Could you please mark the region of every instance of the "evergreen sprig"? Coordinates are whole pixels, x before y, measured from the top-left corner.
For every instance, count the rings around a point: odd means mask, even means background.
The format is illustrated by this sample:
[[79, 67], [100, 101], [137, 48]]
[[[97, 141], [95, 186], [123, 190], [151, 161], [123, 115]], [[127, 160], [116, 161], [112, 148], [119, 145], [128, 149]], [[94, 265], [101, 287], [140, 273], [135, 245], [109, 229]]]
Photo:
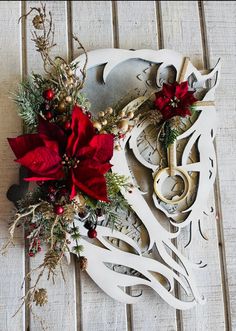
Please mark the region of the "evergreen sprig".
[[34, 132], [38, 122], [38, 116], [40, 111], [40, 107], [43, 101], [42, 91], [36, 83], [34, 77], [34, 75], [24, 82], [20, 83], [18, 92], [14, 95], [13, 99], [18, 106], [18, 114], [22, 119], [25, 125], [25, 128], [28, 133]]
[[172, 128], [168, 120], [165, 124], [164, 129], [164, 136], [162, 137], [163, 141], [163, 144], [164, 148], [168, 148], [168, 146], [174, 143], [174, 142], [177, 138], [179, 134], [178, 130], [176, 128]]
[[106, 178], [108, 192], [108, 196], [111, 197], [115, 197], [117, 193], [119, 193], [122, 187], [123, 188], [127, 189], [130, 187], [129, 178], [125, 176], [117, 174], [117, 173], [108, 172], [105, 176]]

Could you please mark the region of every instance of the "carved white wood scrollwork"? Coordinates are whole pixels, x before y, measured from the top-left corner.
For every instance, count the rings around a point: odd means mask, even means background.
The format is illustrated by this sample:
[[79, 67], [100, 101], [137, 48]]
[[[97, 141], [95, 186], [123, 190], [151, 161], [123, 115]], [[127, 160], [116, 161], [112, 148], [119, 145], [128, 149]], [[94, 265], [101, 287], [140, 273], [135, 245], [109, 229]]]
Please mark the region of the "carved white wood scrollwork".
[[[81, 219], [75, 217], [75, 223], [79, 227], [82, 236], [81, 243], [84, 247], [84, 254], [89, 260], [87, 271], [91, 278], [109, 295], [115, 299], [127, 303], [134, 303], [143, 298], [130, 296], [125, 288], [129, 286], [142, 285], [149, 286], [169, 304], [178, 309], [189, 309], [198, 303], [203, 304], [205, 300], [194, 282], [194, 270], [204, 267], [204, 263], [194, 264], [184, 257], [173, 243], [173, 239], [177, 238], [181, 231], [187, 231], [187, 224], [192, 237], [200, 228], [203, 214], [208, 212], [207, 199], [214, 182], [216, 174], [216, 158], [213, 142], [216, 130], [216, 111], [214, 103], [215, 91], [219, 82], [220, 66], [220, 60], [215, 67], [204, 75], [189, 62], [184, 75], [184, 80], [188, 80], [190, 87], [196, 91], [198, 98], [201, 102], [196, 104], [196, 115], [188, 119], [184, 119], [181, 124], [181, 133], [173, 146], [175, 158], [175, 174], [179, 182], [174, 184], [170, 182], [166, 187], [170, 189], [171, 194], [166, 198], [159, 195], [157, 185], [162, 186], [167, 178], [163, 169], [168, 165], [168, 157], [160, 154], [161, 149], [155, 136], [150, 138], [148, 134], [155, 129], [148, 119], [139, 122], [125, 137], [121, 142], [121, 151], [114, 151], [112, 171], [129, 177], [134, 186], [133, 192], [122, 191], [123, 195], [131, 206], [137, 219], [138, 235], [132, 234], [128, 231], [129, 225], [121, 226], [120, 231], [101, 225], [97, 227], [98, 236], [96, 241], [89, 240], [86, 235], [87, 231], [84, 227]], [[140, 50], [134, 51], [115, 49], [103, 49], [88, 52], [88, 84], [84, 89], [97, 112], [108, 106], [112, 106], [129, 90], [130, 97], [125, 104], [135, 99], [139, 104], [139, 111], [148, 98], [156, 91], [160, 89], [163, 83], [178, 78], [185, 58], [175, 51], [167, 50]], [[129, 154], [145, 171], [141, 173], [141, 181], [132, 169], [132, 163]], [[184, 289], [189, 299], [185, 301], [176, 297], [174, 287], [177, 285]], [[165, 215], [166, 223], [171, 227], [164, 227], [159, 220], [159, 214]], [[85, 58], [83, 54], [75, 60], [83, 64]], [[146, 237], [145, 241], [140, 239], [144, 233]]]

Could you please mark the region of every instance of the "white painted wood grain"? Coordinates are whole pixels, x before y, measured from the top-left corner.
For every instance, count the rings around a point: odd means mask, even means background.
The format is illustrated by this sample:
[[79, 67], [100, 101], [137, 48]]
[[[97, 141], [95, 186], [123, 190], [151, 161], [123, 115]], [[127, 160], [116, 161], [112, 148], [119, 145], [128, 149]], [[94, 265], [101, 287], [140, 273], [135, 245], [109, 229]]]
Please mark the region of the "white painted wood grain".
[[[66, 281], [64, 282], [58, 269], [58, 276], [55, 281], [55, 285], [47, 281], [47, 277], [46, 273], [44, 277], [38, 286], [48, 288], [48, 295], [49, 299], [48, 304], [43, 307], [38, 307], [34, 308], [34, 311], [44, 322], [45, 327], [48, 327], [50, 331], [55, 331], [62, 330], [73, 331], [77, 330], [76, 313], [76, 295], [75, 272], [73, 259], [69, 267], [65, 261], [63, 269]], [[66, 58], [68, 54], [67, 18], [66, 12], [67, 8], [67, 5], [65, 1], [47, 1], [47, 9], [51, 11], [55, 25], [55, 41], [58, 45], [52, 50], [52, 55], [58, 55]], [[36, 52], [32, 41], [30, 32], [32, 29], [31, 19], [27, 19], [27, 36], [26, 59], [27, 73], [29, 74], [33, 71], [37, 73], [43, 73], [43, 67], [41, 58], [39, 53]], [[29, 322], [31, 330], [40, 330], [41, 328], [39, 319], [34, 319], [31, 313]], [[31, 269], [38, 266], [44, 255], [40, 253], [35, 257], [29, 259]], [[26, 11], [28, 11], [30, 7], [39, 7], [39, 1], [27, 1]], [[43, 252], [45, 252], [45, 248], [43, 248]]]
[[118, 47], [126, 49], [140, 49], [145, 48], [156, 49], [158, 41], [157, 40], [157, 29], [156, 8], [155, 1], [117, 1], [116, 10], [117, 20], [116, 18], [117, 26], [117, 33]]
[[[8, 224], [13, 206], [13, 204], [7, 200], [6, 193], [10, 185], [18, 183], [18, 166], [13, 162], [14, 156], [10, 149], [6, 139], [8, 137], [13, 137], [19, 134], [21, 130], [21, 124], [16, 112], [16, 108], [13, 102], [9, 98], [9, 93], [15, 91], [17, 84], [21, 79], [21, 37], [20, 28], [16, 23], [20, 13], [20, 3], [17, 1], [2, 1], [0, 4], [0, 24], [1, 28], [0, 41], [0, 52], [1, 56], [0, 69], [0, 114], [1, 118], [0, 125], [0, 157], [1, 161], [0, 182], [0, 245], [6, 242], [9, 236], [8, 229]], [[9, 249], [5, 256], [0, 255], [1, 270], [0, 273], [0, 330], [6, 331], [9, 330], [24, 330], [25, 320], [24, 309], [14, 318], [12, 318], [20, 303], [20, 299], [24, 293], [24, 289], [21, 291], [21, 283], [24, 277], [25, 272], [24, 267], [24, 245], [23, 234], [21, 230], [17, 231], [16, 246]]]
[[[108, 48], [113, 47], [113, 36], [112, 13], [112, 5], [110, 1], [72, 1], [72, 32], [78, 35], [85, 48], [88, 50], [103, 48]], [[75, 42], [73, 42], [73, 57], [74, 59], [81, 54], [76, 48], [77, 46]]]
[[[205, 218], [203, 226], [203, 231], [210, 240], [204, 241], [200, 234], [195, 238], [190, 246], [186, 250], [184, 247], [188, 240], [189, 236], [188, 229], [184, 229], [177, 242], [178, 248], [193, 261], [197, 262], [203, 259], [208, 265], [206, 269], [196, 271], [196, 280], [198, 288], [207, 297], [207, 303], [203, 306], [198, 305], [195, 309], [181, 312], [180, 316], [181, 320], [181, 327], [185, 330], [192, 330], [193, 326], [195, 330], [223, 330], [225, 325], [224, 318], [224, 306], [221, 282], [216, 222], [215, 215]], [[197, 1], [181, 1], [175, 2], [169, 1], [165, 1], [161, 3], [161, 13], [163, 28], [163, 43], [165, 48], [172, 48], [191, 58], [194, 65], [201, 69], [204, 67], [203, 58], [203, 49], [198, 7]], [[214, 205], [213, 195], [209, 201], [209, 206]], [[179, 294], [184, 297], [183, 293]]]
[[236, 169], [236, 152], [235, 148], [236, 136], [236, 105], [235, 89], [236, 77], [236, 42], [235, 38], [236, 30], [236, 5], [235, 1], [230, 2], [226, 1], [219, 2], [215, 1], [210, 2], [204, 1], [205, 23], [208, 45], [207, 54], [210, 66], [220, 56], [223, 62], [221, 80], [217, 95], [217, 102], [219, 113], [219, 127], [218, 134], [216, 138], [218, 161], [219, 180], [221, 199], [220, 199], [222, 210], [219, 214], [218, 221], [221, 230], [224, 234], [224, 239], [221, 243], [223, 252], [223, 257], [227, 267], [227, 281], [229, 288], [229, 323], [232, 323], [232, 330], [236, 330], [236, 261], [235, 257], [236, 239], [236, 228], [235, 221], [236, 207], [235, 203], [236, 189], [236, 183], [235, 179]]
[[[78, 315], [77, 317], [79, 330], [90, 331], [94, 330], [99, 331], [108, 331], [112, 330], [123, 331], [127, 329], [126, 305], [115, 301], [102, 292], [94, 282], [90, 279], [86, 273], [82, 272], [81, 273], [77, 267], [77, 282], [79, 282], [80, 290], [77, 294], [78, 296], [80, 292], [80, 297], [78, 297]], [[112, 5], [110, 1], [72, 1], [72, 30], [74, 34], [78, 35], [84, 46], [88, 50], [114, 46], [114, 40], [112, 20]], [[80, 54], [76, 48], [76, 44], [73, 42], [73, 59]]]

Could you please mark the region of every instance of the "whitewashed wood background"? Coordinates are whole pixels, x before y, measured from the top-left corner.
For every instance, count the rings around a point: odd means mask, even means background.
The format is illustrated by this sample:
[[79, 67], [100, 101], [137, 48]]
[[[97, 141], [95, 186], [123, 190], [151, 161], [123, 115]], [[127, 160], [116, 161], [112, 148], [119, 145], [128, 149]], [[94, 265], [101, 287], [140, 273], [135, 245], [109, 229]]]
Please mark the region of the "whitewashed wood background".
[[[220, 56], [223, 62], [221, 82], [217, 94], [217, 105], [219, 117], [219, 127], [216, 142], [218, 161], [218, 178], [214, 189], [216, 214], [204, 223], [204, 232], [210, 241], [196, 240], [187, 252], [190, 258], [197, 261], [199, 257], [204, 257], [209, 266], [196, 277], [201, 290], [208, 298], [207, 304], [188, 311], [175, 311], [166, 304], [149, 289], [144, 289], [144, 302], [133, 306], [117, 303], [104, 294], [100, 290], [85, 274], [80, 272], [75, 259], [70, 266], [65, 266], [66, 283], [59, 277], [55, 285], [50, 285], [49, 304], [43, 308], [37, 309], [37, 313], [44, 319], [49, 331], [104, 331], [148, 331], [236, 330], [236, 227], [235, 223], [236, 207], [236, 116], [236, 1], [46, 1], [53, 14], [56, 25], [57, 55], [64, 56], [71, 60], [79, 55], [71, 38], [71, 32], [78, 33], [87, 50], [110, 47], [130, 49], [150, 48], [154, 49], [163, 48], [174, 49], [191, 58], [194, 64], [200, 69], [212, 67]], [[3, 243], [8, 235], [8, 221], [12, 205], [7, 201], [5, 193], [10, 185], [18, 181], [18, 166], [12, 162], [13, 156], [6, 141], [6, 137], [13, 137], [22, 132], [21, 123], [15, 112], [15, 106], [9, 97], [9, 91], [14, 91], [18, 82], [33, 70], [42, 71], [41, 61], [35, 51], [31, 40], [29, 22], [17, 24], [18, 18], [28, 10], [30, 6], [39, 6], [37, 1], [0, 1], [0, 136], [1, 141], [0, 158], [0, 238]], [[15, 247], [11, 248], [6, 256], [0, 258], [0, 331], [42, 330], [39, 321], [33, 319], [26, 308], [22, 310], [14, 319], [12, 316], [18, 306], [25, 289], [21, 289], [21, 283], [27, 271], [39, 262], [38, 258], [29, 260], [25, 252], [24, 239], [19, 231]], [[178, 245], [181, 250], [188, 234], [184, 234]]]

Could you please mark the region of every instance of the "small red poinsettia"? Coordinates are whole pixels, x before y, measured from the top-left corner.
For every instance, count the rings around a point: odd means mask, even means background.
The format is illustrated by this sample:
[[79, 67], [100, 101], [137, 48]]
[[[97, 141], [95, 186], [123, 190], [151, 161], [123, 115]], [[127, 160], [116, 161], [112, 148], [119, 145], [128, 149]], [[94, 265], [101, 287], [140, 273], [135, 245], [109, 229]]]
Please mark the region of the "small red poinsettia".
[[110, 160], [113, 154], [113, 136], [109, 134], [96, 134], [95, 130], [91, 122], [78, 106], [74, 106], [72, 114], [71, 133], [68, 138], [62, 129], [56, 125], [40, 119], [37, 134], [28, 134], [13, 138], [8, 139], [10, 145], [17, 158], [17, 162], [29, 169], [31, 173], [31, 177], [24, 179], [27, 181], [44, 181], [65, 179], [71, 190], [71, 200], [77, 193], [77, 188], [96, 200], [108, 201], [107, 195], [106, 182], [104, 175], [111, 167]]
[[188, 90], [188, 81], [180, 83], [180, 84], [176, 82], [172, 84], [163, 84], [162, 90], [156, 93], [155, 106], [160, 111], [162, 115], [164, 120], [167, 120], [175, 116], [179, 116], [184, 117], [188, 115], [191, 115], [190, 106], [197, 101], [193, 94], [194, 92]]

